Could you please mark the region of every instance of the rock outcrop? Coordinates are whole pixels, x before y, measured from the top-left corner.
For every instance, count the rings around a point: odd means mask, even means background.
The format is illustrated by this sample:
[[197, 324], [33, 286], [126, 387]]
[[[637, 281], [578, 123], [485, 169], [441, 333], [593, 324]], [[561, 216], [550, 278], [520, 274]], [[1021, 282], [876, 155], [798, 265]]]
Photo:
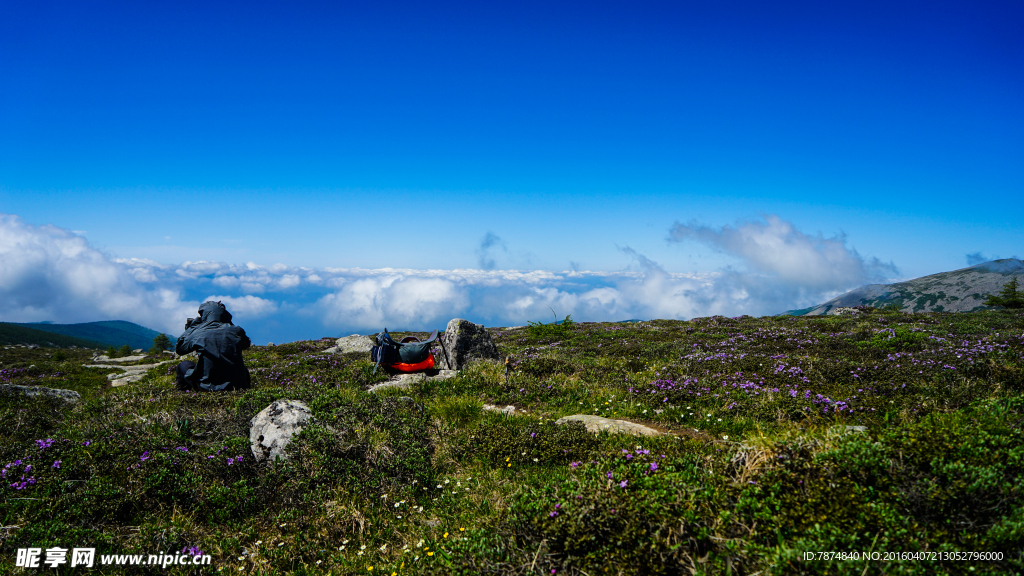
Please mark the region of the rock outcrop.
[[444, 333], [441, 337], [442, 350], [439, 351], [438, 368], [445, 370], [461, 370], [472, 361], [482, 359], [501, 360], [500, 354], [489, 333], [484, 326], [473, 323], [463, 319], [456, 318], [449, 322]]
[[583, 422], [589, 432], [595, 433], [605, 431], [616, 433], [627, 433], [636, 435], [655, 436], [663, 433], [651, 428], [625, 420], [618, 420], [605, 418], [594, 415], [578, 414], [561, 418], [556, 421], [557, 426], [572, 421], [578, 421]]
[[250, 420], [250, 436], [251, 450], [257, 461], [281, 459], [287, 460], [284, 449], [290, 442], [293, 436], [298, 433], [313, 420], [310, 409], [304, 402], [296, 400], [280, 399], [272, 403]]
[[111, 358], [105, 355], [100, 355], [93, 358], [93, 361], [98, 362], [104, 362], [121, 363], [138, 361], [143, 359], [147, 356], [143, 355], [135, 355], [116, 358]]
[[40, 396], [44, 396], [56, 398], [72, 403], [77, 402], [81, 397], [79, 393], [75, 391], [63, 389], [54, 389], [36, 386], [30, 386], [8, 385], [0, 385], [0, 395], [17, 395], [31, 397]]
[[482, 407], [483, 410], [490, 411], [495, 411], [510, 415], [526, 413], [522, 410], [517, 411], [516, 407], [513, 405], [508, 405], [503, 408], [495, 405], [488, 404], [484, 404]]
[[113, 373], [106, 376], [114, 387], [122, 386], [131, 382], [136, 382], [142, 380], [145, 376], [148, 370], [173, 362], [175, 360], [166, 360], [166, 361], [150, 364], [134, 365], [126, 366], [103, 364], [89, 364], [83, 365], [84, 367], [101, 368], [112, 368], [122, 370], [122, 373]]
[[406, 390], [411, 388], [413, 384], [430, 380], [444, 380], [456, 376], [457, 372], [453, 370], [445, 370], [435, 371], [430, 371], [405, 374], [398, 374], [387, 381], [370, 387], [367, 391], [373, 393], [394, 388]]

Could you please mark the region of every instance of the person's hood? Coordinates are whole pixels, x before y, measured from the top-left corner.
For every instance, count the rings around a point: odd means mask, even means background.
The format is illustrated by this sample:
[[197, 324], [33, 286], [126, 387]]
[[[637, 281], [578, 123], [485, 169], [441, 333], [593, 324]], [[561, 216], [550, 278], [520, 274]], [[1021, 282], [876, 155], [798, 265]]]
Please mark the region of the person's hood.
[[198, 323], [205, 324], [214, 322], [221, 323], [230, 324], [233, 316], [229, 313], [221, 302], [207, 301], [199, 307], [200, 318]]

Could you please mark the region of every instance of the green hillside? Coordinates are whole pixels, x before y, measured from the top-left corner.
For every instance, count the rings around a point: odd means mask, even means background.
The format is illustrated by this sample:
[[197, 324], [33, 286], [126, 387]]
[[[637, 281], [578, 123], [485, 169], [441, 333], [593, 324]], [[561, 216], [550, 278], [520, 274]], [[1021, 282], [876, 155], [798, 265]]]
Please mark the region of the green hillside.
[[19, 324], [0, 322], [0, 344], [4, 345], [27, 344], [32, 344], [44, 347], [52, 347], [67, 348], [73, 346], [84, 348], [105, 348], [103, 344], [99, 342], [82, 338], [37, 329]]
[[106, 346], [120, 347], [126, 344], [133, 349], [149, 349], [153, 344], [153, 339], [160, 333], [151, 329], [126, 321], [100, 321], [96, 322], [69, 324], [37, 323], [21, 323], [17, 325], [52, 333], [99, 342]]

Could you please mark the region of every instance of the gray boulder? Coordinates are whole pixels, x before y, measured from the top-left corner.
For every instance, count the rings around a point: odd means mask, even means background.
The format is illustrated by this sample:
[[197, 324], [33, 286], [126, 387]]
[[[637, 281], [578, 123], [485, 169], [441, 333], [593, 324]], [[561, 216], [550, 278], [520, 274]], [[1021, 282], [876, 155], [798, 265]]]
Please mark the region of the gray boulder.
[[456, 318], [449, 322], [444, 333], [440, 339], [443, 347], [439, 354], [440, 358], [438, 368], [442, 370], [460, 370], [464, 368], [472, 361], [481, 359], [500, 360], [500, 354], [489, 333], [483, 325], [476, 324], [463, 319]]
[[37, 396], [46, 396], [60, 399], [72, 403], [77, 402], [81, 397], [79, 393], [75, 391], [63, 389], [56, 389], [34, 386], [4, 385], [0, 385], [0, 395], [16, 395], [32, 397]]
[[280, 399], [275, 401], [255, 416], [250, 422], [250, 440], [252, 453], [258, 462], [269, 458], [272, 462], [279, 457], [283, 460], [287, 459], [284, 450], [294, 435], [298, 433], [313, 420], [311, 412], [305, 402], [294, 400]]
[[338, 338], [335, 346], [324, 351], [327, 353], [339, 354], [352, 353], [369, 353], [374, 345], [374, 341], [368, 336], [354, 334], [346, 337]]

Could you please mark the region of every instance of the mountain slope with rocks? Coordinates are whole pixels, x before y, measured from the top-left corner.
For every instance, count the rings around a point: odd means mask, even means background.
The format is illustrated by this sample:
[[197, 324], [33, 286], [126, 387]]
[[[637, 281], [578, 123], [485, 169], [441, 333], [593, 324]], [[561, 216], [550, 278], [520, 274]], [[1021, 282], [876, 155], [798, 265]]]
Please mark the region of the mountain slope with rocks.
[[987, 308], [983, 303], [988, 295], [998, 293], [1003, 286], [1015, 276], [1024, 276], [1024, 261], [1010, 258], [992, 261], [953, 271], [935, 274], [907, 281], [890, 284], [870, 284], [858, 288], [822, 304], [805, 309], [786, 311], [784, 315], [798, 316], [833, 315], [838, 308], [858, 306], [870, 306], [879, 307], [895, 305], [903, 312], [970, 312]]

